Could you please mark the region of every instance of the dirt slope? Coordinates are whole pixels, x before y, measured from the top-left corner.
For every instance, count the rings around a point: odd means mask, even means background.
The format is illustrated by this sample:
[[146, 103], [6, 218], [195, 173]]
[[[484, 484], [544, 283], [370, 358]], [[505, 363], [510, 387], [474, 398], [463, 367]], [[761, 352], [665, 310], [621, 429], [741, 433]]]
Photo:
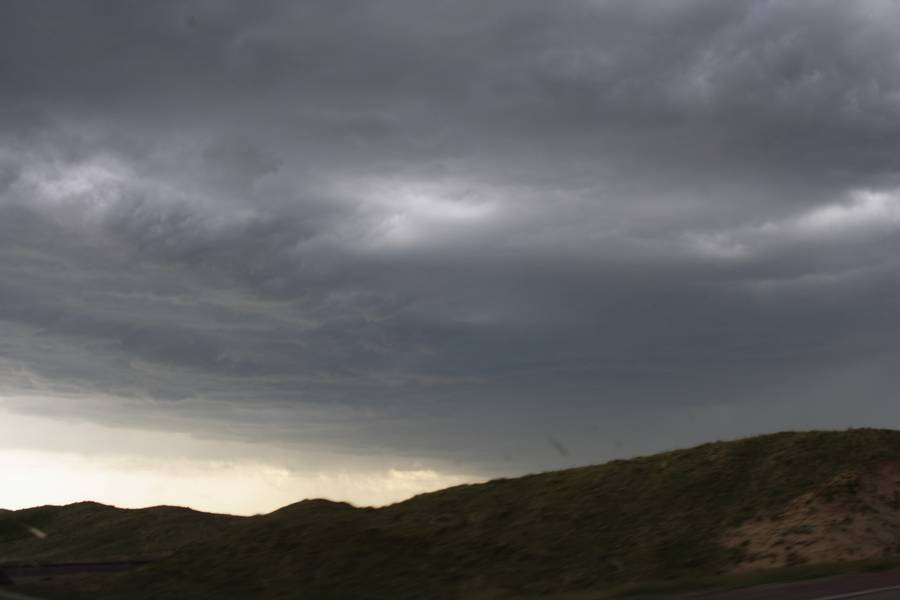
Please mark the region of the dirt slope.
[[762, 516], [730, 531], [724, 536], [724, 547], [743, 549], [744, 555], [735, 566], [736, 571], [778, 567], [804, 563], [837, 562], [887, 556], [900, 553], [900, 461], [888, 461], [870, 468], [840, 474], [814, 491], [798, 496], [780, 513]]

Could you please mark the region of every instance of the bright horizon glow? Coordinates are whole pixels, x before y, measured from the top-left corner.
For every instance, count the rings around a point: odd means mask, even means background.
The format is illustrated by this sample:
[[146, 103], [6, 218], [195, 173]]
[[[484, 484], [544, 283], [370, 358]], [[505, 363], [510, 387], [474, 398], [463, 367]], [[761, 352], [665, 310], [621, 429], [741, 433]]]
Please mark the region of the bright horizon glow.
[[[174, 433], [115, 429], [84, 423], [61, 423], [48, 419], [5, 413], [0, 424], [0, 434], [8, 447], [17, 441], [4, 433], [44, 431], [45, 436], [33, 435], [39, 445], [24, 449], [10, 447], [0, 448], [0, 470], [12, 484], [0, 491], [0, 508], [13, 510], [44, 505], [63, 505], [83, 501], [93, 501], [125, 508], [140, 508], [159, 505], [185, 506], [202, 511], [246, 515], [265, 513], [305, 499], [322, 498], [365, 506], [379, 506], [401, 501], [417, 494], [477, 480], [473, 477], [442, 473], [430, 468], [403, 469], [394, 467], [346, 466], [301, 470], [264, 455], [273, 449], [250, 444], [238, 444], [196, 439]], [[107, 446], [102, 452], [74, 452], [58, 448], [39, 448], [40, 440], [53, 440], [57, 446], [64, 437], [89, 441], [93, 447]], [[161, 450], [155, 455], [146, 450], [154, 445]], [[227, 458], [209, 459], [218, 452]]]

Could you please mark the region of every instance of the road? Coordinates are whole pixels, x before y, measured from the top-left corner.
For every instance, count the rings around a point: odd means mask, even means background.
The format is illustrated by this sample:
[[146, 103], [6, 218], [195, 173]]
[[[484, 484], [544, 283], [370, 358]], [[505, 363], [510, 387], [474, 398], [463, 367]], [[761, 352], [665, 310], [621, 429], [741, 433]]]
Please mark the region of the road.
[[701, 593], [683, 597], [695, 600], [850, 600], [856, 598], [863, 600], [900, 600], [900, 568], [888, 571], [851, 574], [811, 580], [763, 585], [723, 592]]
[[[703, 600], [833, 600], [900, 600], [900, 587], [863, 589], [848, 593], [834, 594], [823, 596], [811, 590], [780, 588], [776, 586], [764, 586], [765, 589], [753, 588], [720, 594], [696, 596], [693, 598], [703, 598]], [[678, 600], [686, 600], [686, 597], [682, 597]]]
[[861, 600], [896, 600], [900, 599], [900, 589], [894, 589], [896, 590], [871, 593], [867, 593], [863, 595], [858, 594], [853, 596], [841, 596], [837, 598], [832, 597], [830, 600], [836, 600], [846, 598], [850, 600], [854, 598], [858, 598]]

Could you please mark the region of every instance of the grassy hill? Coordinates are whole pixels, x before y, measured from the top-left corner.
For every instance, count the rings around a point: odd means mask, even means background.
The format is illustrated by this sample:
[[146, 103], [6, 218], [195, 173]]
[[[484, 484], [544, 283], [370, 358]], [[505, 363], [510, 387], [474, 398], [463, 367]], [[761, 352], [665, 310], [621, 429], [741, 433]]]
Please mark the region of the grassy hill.
[[47, 506], [0, 513], [0, 563], [128, 560], [134, 558], [154, 558], [168, 556], [184, 544], [213, 534], [240, 518], [226, 515], [215, 515], [178, 507], [157, 507], [134, 510], [121, 509], [92, 502], [83, 502], [62, 507]]
[[[900, 552], [900, 432], [867, 429], [838, 432], [780, 433], [592, 466], [449, 488], [377, 510], [318, 500], [300, 502], [264, 516], [244, 518], [217, 516], [170, 508], [128, 511], [87, 504], [19, 511], [14, 518], [47, 531], [46, 540], [24, 535], [12, 525], [0, 525], [0, 557], [91, 558], [102, 556], [169, 555], [155, 564], [131, 573], [84, 579], [96, 598], [260, 598], [360, 599], [537, 597], [553, 593], [607, 590], [638, 582], [688, 580], [756, 569], [893, 556]], [[78, 597], [68, 583], [65, 598]]]

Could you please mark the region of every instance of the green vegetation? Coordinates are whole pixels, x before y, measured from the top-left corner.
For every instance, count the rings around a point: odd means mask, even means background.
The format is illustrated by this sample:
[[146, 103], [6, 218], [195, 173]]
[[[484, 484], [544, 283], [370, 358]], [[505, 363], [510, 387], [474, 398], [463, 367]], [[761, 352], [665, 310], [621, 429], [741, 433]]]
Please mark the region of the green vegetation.
[[[13, 563], [152, 559], [167, 556], [186, 543], [219, 531], [239, 518], [223, 515], [214, 515], [177, 507], [158, 507], [136, 510], [125, 510], [90, 502], [83, 502], [63, 507], [47, 506], [0, 514], [0, 563]], [[34, 528], [49, 535], [45, 540], [35, 536], [28, 528]]]
[[[312, 598], [316, 599], [489, 598], [538, 597], [552, 593], [586, 591], [649, 591], [690, 586], [722, 585], [742, 579], [726, 575], [740, 557], [738, 550], [725, 550], [719, 543], [724, 533], [748, 519], [773, 517], [800, 495], [817, 489], [838, 475], [862, 471], [889, 460], [900, 460], [900, 431], [861, 429], [841, 432], [784, 433], [718, 443], [607, 464], [454, 487], [380, 509], [362, 508], [320, 500], [300, 502], [268, 515], [246, 518], [216, 516], [169, 508], [126, 511], [88, 504], [20, 511], [13, 516], [51, 534], [46, 540], [37, 540], [11, 525], [10, 515], [0, 515], [0, 556], [10, 559], [82, 559], [114, 556], [171, 555], [151, 566], [130, 573], [83, 578], [84, 585], [94, 589], [91, 598]], [[816, 567], [783, 570], [787, 577]], [[65, 598], [76, 598], [72, 584], [67, 584]]]

